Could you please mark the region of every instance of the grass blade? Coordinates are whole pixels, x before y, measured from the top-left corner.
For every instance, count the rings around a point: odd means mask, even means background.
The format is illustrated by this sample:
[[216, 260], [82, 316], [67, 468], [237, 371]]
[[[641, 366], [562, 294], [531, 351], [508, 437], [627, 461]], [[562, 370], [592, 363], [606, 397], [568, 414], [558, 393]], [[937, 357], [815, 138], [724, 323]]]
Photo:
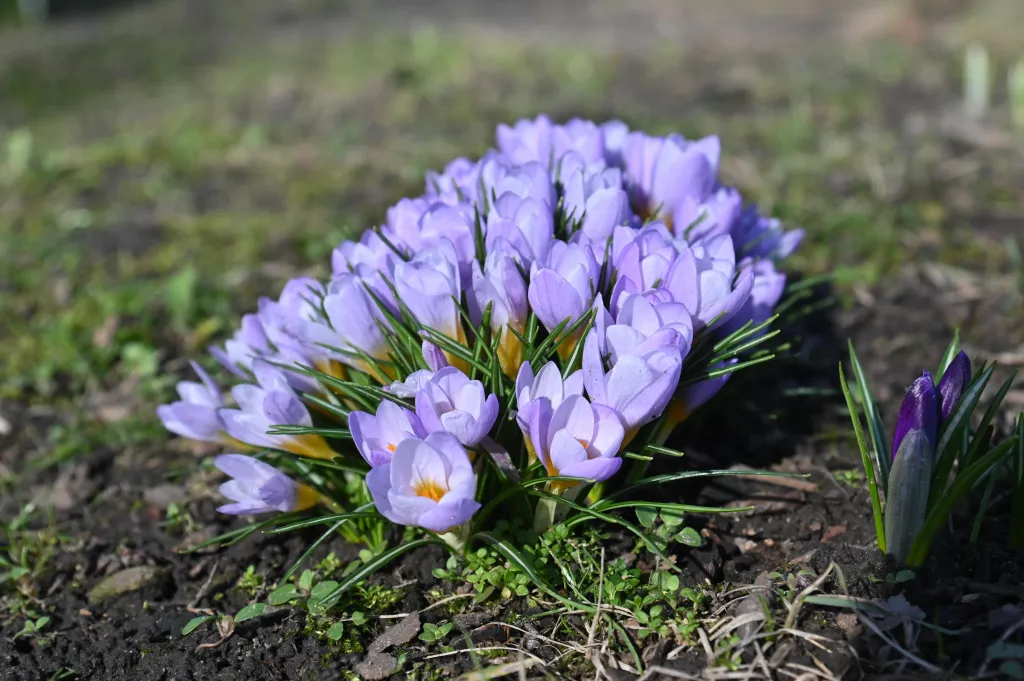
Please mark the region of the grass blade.
[[878, 468], [882, 489], [888, 489], [888, 485], [891, 462], [891, 453], [889, 444], [885, 440], [884, 426], [865, 374], [853, 347], [852, 340], [849, 344], [850, 361], [862, 400], [870, 436], [874, 446], [875, 456], [875, 462]]
[[886, 552], [886, 541], [882, 509], [874, 468], [869, 455], [860, 420], [860, 415], [849, 388], [841, 362], [839, 369], [841, 387], [844, 395], [853, 426], [861, 457], [870, 496], [878, 546], [881, 551]]
[[407, 543], [400, 544], [369, 561], [348, 575], [328, 594], [320, 601], [326, 610], [336, 604], [344, 592], [363, 581], [367, 577], [375, 572], [396, 558], [411, 551], [430, 544], [436, 544], [445, 545], [441, 541], [433, 537], [426, 537]]

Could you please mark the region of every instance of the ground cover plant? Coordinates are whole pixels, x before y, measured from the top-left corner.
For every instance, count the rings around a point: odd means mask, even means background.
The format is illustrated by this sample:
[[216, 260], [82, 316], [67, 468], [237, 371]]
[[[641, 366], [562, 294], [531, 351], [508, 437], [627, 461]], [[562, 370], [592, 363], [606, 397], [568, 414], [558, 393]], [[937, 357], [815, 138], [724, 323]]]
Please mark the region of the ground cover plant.
[[[576, 14], [560, 3], [532, 3], [510, 12], [490, 3], [249, 2], [243, 14], [234, 3], [151, 3], [84, 20], [0, 28], [0, 665], [11, 678], [218, 679], [414, 678], [776, 678], [1012, 676], [1020, 663], [1020, 557], [1010, 537], [1019, 469], [1006, 459], [958, 499], [920, 565], [903, 565], [879, 552], [869, 481], [837, 371], [841, 361], [875, 477], [883, 533], [889, 496], [875, 453], [890, 453], [902, 400], [924, 368], [942, 383], [936, 362], [957, 327], [975, 379], [995, 364], [966, 432], [985, 451], [1015, 437], [1020, 385], [1011, 382], [985, 429], [980, 427], [1019, 357], [1022, 337], [1019, 230], [1023, 169], [1014, 127], [1015, 3], [873, 3], [829, 6], [774, 0], [741, 11], [729, 3], [592, 3]], [[495, 145], [495, 126], [543, 112], [556, 121], [620, 119], [654, 136], [722, 137], [719, 180], [806, 237], [781, 266], [792, 288], [759, 348], [773, 359], [739, 370], [662, 445], [684, 457], [635, 449], [655, 431], [650, 423], [619, 454], [621, 469], [601, 485], [589, 484], [545, 533], [533, 529], [546, 468], [520, 469], [522, 429], [514, 418], [489, 435], [508, 452], [524, 489], [477, 522], [461, 553], [420, 527], [405, 529], [356, 504], [367, 465], [352, 440], [327, 440], [355, 471], [330, 470], [308, 457], [170, 438], [154, 414], [183, 381], [199, 382], [190, 358], [217, 380], [230, 410], [232, 379], [205, 352], [230, 340], [242, 315], [298, 277], [330, 283], [332, 249], [386, 219], [387, 206], [424, 193], [423, 175], [462, 154], [476, 161]], [[245, 453], [346, 504], [242, 517], [219, 513], [226, 476], [213, 463], [223, 453]], [[687, 478], [610, 497], [612, 503], [650, 501], [659, 508], [619, 508], [596, 520], [584, 510], [630, 485], [630, 467], [642, 465], [642, 477], [727, 470], [729, 475]], [[475, 452], [485, 506], [505, 484], [487, 449]], [[501, 372], [504, 395], [472, 364], [462, 372], [516, 410], [515, 378]], [[333, 523], [277, 532], [273, 527], [359, 511], [320, 542]], [[427, 539], [385, 565], [358, 575], [397, 546]], [[316, 429], [346, 427], [308, 406]], [[521, 565], [479, 533], [501, 538], [522, 557]], [[681, 504], [728, 512], [678, 513]], [[701, 354], [695, 341], [680, 373]], [[877, 447], [871, 420], [885, 424]], [[355, 408], [376, 418], [376, 402]]]

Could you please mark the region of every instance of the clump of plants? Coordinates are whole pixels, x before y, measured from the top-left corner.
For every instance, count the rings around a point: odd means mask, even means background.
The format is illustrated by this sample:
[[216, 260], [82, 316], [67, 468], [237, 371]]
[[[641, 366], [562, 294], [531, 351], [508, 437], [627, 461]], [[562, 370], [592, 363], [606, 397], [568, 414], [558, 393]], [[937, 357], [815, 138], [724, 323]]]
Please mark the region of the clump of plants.
[[[745, 203], [737, 190], [719, 183], [720, 140], [651, 136], [615, 121], [602, 124], [576, 119], [560, 125], [543, 116], [497, 129], [497, 147], [478, 160], [456, 159], [441, 172], [428, 174], [424, 195], [402, 200], [388, 210], [385, 223], [334, 249], [330, 281], [302, 277], [288, 281], [278, 299], [264, 298], [224, 346], [212, 348], [222, 381], [192, 363], [200, 381], [179, 383], [180, 400], [158, 408], [163, 424], [174, 433], [227, 448], [213, 463], [230, 478], [219, 489], [232, 502], [220, 507], [221, 513], [269, 516], [221, 539], [232, 540], [259, 529], [280, 532], [318, 525], [328, 529], [311, 550], [335, 532], [367, 547], [358, 564], [316, 596], [318, 607], [328, 607], [391, 559], [429, 543], [443, 544], [459, 557], [488, 544], [516, 569], [508, 578], [486, 578], [498, 593], [520, 594], [526, 581], [544, 583], [524, 551], [529, 540], [501, 528], [520, 527], [533, 540], [557, 523], [565, 533], [594, 520], [620, 526], [674, 568], [663, 552], [668, 540], [700, 542], [678, 519], [691, 512], [717, 510], [644, 500], [642, 490], [686, 477], [719, 473], [678, 470], [654, 476], [647, 472], [651, 459], [682, 456], [665, 445], [670, 435], [719, 391], [733, 373], [773, 357], [766, 344], [787, 277], [776, 268], [803, 238]], [[658, 511], [671, 520], [658, 533], [647, 531]], [[395, 545], [391, 524], [409, 527]], [[620, 514], [640, 510], [641, 528]], [[222, 399], [223, 378], [231, 384], [231, 402]]]
[[[982, 411], [982, 398], [997, 365], [983, 363], [973, 376], [971, 362], [955, 337], [944, 355], [935, 378], [926, 370], [909, 388], [901, 405], [890, 447], [877, 404], [851, 344], [850, 357], [858, 394], [855, 398], [840, 366], [840, 378], [861, 453], [864, 472], [870, 494], [878, 547], [901, 563], [915, 567], [923, 564], [939, 531], [951, 525], [951, 512], [965, 505], [975, 509], [971, 526], [954, 528], [976, 541], [998, 480], [1010, 480], [1014, 518], [1024, 511], [1024, 413], [1017, 418], [1014, 432], [999, 438], [994, 420], [1017, 374], [1011, 372]], [[1011, 545], [1024, 549], [1024, 525], [1015, 522], [1010, 529]], [[862, 411], [869, 429], [866, 436], [861, 421]]]

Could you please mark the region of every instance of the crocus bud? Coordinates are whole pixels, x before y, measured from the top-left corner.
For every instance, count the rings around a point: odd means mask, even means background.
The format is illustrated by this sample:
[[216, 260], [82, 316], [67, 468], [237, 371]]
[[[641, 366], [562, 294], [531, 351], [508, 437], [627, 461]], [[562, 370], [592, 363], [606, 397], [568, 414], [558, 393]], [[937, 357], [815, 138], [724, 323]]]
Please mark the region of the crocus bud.
[[971, 365], [969, 357], [961, 350], [954, 358], [944, 372], [938, 385], [940, 403], [941, 421], [945, 422], [950, 416], [961, 396], [965, 388], [971, 382]]
[[911, 547], [925, 520], [933, 466], [934, 442], [924, 429], [912, 429], [902, 439], [891, 468], [887, 493], [884, 523], [887, 551], [900, 563], [905, 561]]
[[902, 442], [910, 432], [921, 431], [925, 436], [933, 452], [936, 445], [939, 416], [939, 405], [937, 392], [930, 373], [926, 371], [910, 387], [902, 403], [894, 433], [894, 438], [891, 452], [893, 461], [897, 458]]

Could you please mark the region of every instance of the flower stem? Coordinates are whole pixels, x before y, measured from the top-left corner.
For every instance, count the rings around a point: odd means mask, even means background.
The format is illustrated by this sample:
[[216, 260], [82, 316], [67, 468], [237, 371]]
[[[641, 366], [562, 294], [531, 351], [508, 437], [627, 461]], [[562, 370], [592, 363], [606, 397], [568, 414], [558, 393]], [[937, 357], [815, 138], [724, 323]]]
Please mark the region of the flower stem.
[[538, 501], [535, 513], [534, 529], [539, 535], [548, 529], [554, 524], [558, 503], [554, 498], [542, 497]]
[[467, 522], [462, 525], [451, 529], [447, 532], [438, 534], [438, 537], [446, 543], [456, 554], [461, 555], [464, 553], [465, 546], [470, 534], [470, 523]]

